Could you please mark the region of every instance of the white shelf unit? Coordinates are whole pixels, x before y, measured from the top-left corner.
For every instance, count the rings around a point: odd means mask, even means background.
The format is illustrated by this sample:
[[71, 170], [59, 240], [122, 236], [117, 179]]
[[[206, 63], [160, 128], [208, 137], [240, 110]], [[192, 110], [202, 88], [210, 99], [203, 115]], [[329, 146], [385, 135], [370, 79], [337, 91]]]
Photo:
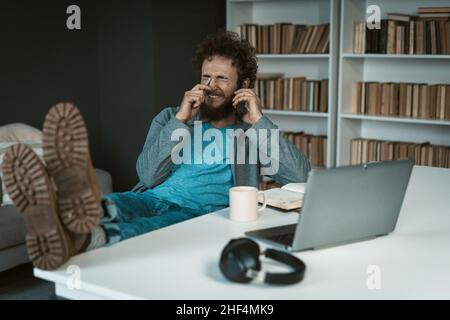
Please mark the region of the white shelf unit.
[[400, 118], [360, 115], [351, 114], [352, 84], [358, 81], [426, 83], [432, 84], [441, 83], [450, 84], [450, 55], [435, 55], [353, 54], [353, 22], [364, 21], [367, 5], [378, 5], [381, 10], [381, 17], [384, 18], [386, 12], [411, 14], [417, 14], [417, 8], [433, 6], [440, 7], [450, 6], [450, 1], [446, 0], [378, 0], [374, 1], [356, 0], [341, 0], [341, 27], [338, 98], [337, 139], [337, 147], [336, 162], [338, 166], [350, 164], [351, 140], [358, 137], [372, 139], [419, 142], [428, 141], [433, 144], [450, 145], [450, 121], [409, 118]]
[[328, 117], [328, 113], [309, 112], [295, 111], [272, 110], [271, 110], [264, 110], [265, 115], [276, 115], [295, 116], [315, 117], [323, 118], [327, 118]]
[[309, 58], [314, 59], [321, 59], [319, 58], [327, 59], [329, 58], [329, 54], [257, 54], [257, 58], [260, 59], [270, 58], [287, 59], [294, 59], [298, 58], [307, 59]]
[[420, 59], [441, 60], [450, 59], [450, 55], [441, 55], [419, 54], [413, 54], [415, 55], [409, 54], [359, 54], [349, 53], [345, 53], [344, 52], [343, 57], [348, 58], [353, 58], [376, 59], [388, 59], [386, 58], [393, 59]]
[[303, 131], [307, 133], [319, 135], [327, 135], [327, 167], [335, 167], [336, 135], [336, 116], [338, 56], [339, 18], [339, 0], [259, 0], [247, 1], [227, 0], [227, 30], [234, 30], [238, 26], [245, 23], [266, 24], [272, 24], [280, 22], [290, 22], [300, 24], [315, 25], [325, 23], [330, 23], [330, 49], [328, 54], [258, 54], [259, 73], [283, 73], [286, 77], [305, 76], [309, 79], [329, 79], [328, 113], [324, 114], [305, 112], [294, 112], [275, 110], [263, 110], [265, 114], [275, 123], [279, 126], [280, 130], [291, 131]]

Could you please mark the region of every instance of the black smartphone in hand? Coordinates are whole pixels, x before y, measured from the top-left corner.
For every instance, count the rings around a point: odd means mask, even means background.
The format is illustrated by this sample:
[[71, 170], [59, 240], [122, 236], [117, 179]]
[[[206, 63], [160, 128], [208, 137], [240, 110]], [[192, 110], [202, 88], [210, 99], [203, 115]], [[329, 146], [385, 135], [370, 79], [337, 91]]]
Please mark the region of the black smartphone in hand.
[[242, 101], [238, 103], [236, 107], [236, 113], [239, 117], [244, 115], [244, 114], [248, 112], [247, 102], [246, 101]]
[[[244, 114], [248, 112], [248, 108], [247, 103], [246, 101], [242, 101], [238, 103], [236, 107], [236, 113], [238, 117], [242, 117]], [[241, 85], [241, 88], [243, 88], [245, 87]]]

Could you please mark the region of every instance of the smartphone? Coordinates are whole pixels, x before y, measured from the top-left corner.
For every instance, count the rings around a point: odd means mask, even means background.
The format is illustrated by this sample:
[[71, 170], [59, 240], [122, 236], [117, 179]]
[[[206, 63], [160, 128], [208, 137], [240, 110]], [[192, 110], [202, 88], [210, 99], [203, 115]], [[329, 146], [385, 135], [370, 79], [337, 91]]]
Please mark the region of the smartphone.
[[236, 113], [239, 117], [244, 115], [244, 114], [248, 112], [247, 102], [246, 101], [242, 101], [238, 103], [236, 107]]
[[[242, 117], [244, 114], [248, 112], [248, 108], [247, 103], [246, 101], [242, 101], [238, 103], [236, 107], [236, 113], [238, 117]], [[241, 86], [241, 88], [244, 88], [244, 86]]]

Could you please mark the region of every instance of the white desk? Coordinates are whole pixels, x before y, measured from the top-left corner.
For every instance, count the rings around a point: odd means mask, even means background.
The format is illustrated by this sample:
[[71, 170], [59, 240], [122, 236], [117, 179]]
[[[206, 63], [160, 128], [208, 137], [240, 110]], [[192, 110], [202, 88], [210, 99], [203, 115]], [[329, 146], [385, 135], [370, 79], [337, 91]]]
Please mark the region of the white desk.
[[[298, 215], [294, 213], [282, 213], [267, 209], [256, 223], [233, 223], [227, 219], [227, 209], [207, 215], [124, 241], [113, 246], [96, 250], [76, 256], [58, 270], [50, 272], [34, 269], [35, 276], [56, 283], [56, 295], [75, 299], [267, 299], [450, 299], [450, 170], [424, 167], [414, 167], [395, 232], [389, 235], [372, 240], [314, 251], [296, 253], [308, 265], [303, 282], [295, 285], [278, 287], [259, 284], [236, 284], [226, 281], [221, 274], [218, 265], [221, 250], [230, 239], [242, 236], [246, 230], [296, 222]], [[69, 289], [66, 284], [70, 276], [66, 271], [69, 265], [78, 265], [81, 271], [81, 289]], [[367, 282], [370, 275], [367, 268], [373, 264], [380, 268], [380, 289], [368, 289]]]

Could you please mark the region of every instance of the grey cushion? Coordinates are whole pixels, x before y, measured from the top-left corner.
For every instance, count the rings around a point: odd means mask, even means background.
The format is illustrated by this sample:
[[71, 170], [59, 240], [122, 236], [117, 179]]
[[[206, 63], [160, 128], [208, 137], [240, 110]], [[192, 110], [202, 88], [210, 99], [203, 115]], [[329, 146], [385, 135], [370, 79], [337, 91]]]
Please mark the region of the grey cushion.
[[25, 225], [23, 218], [17, 211], [15, 207], [11, 205], [0, 206], [0, 250], [14, 246], [24, 242], [26, 230]]
[[26, 246], [25, 244], [21, 244], [16, 246], [1, 250], [0, 251], [0, 272], [20, 265], [29, 262]]
[[107, 171], [100, 169], [95, 168], [94, 170], [97, 181], [98, 184], [101, 190], [102, 194], [107, 194], [112, 193], [113, 189], [112, 182], [112, 178], [110, 174]]

